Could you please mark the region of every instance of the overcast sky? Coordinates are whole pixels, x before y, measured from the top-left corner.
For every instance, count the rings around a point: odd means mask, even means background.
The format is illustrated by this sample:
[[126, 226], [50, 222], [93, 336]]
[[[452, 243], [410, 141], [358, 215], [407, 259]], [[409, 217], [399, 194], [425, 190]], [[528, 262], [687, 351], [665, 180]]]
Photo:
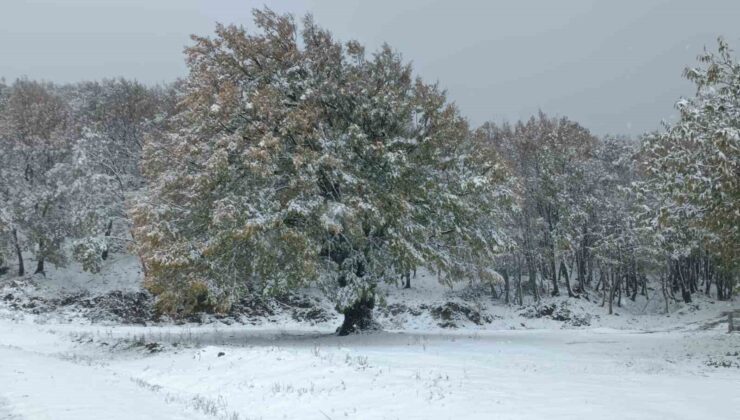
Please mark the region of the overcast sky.
[[439, 80], [474, 125], [490, 120], [498, 121], [525, 118], [541, 109], [550, 114], [570, 117], [599, 134], [635, 134], [659, 128], [661, 119], [671, 119], [676, 98], [694, 93], [691, 85], [680, 77], [684, 66], [693, 64], [705, 45], [714, 49], [716, 36], [723, 35], [733, 47], [740, 49], [740, 0], [508, 0], [450, 1], [432, 0], [287, 0], [274, 2], [241, 0], [3, 0], [0, 9], [0, 76], [9, 81], [21, 76], [60, 82], [122, 76], [150, 83], [169, 81], [186, 75], [182, 51], [189, 42], [189, 33], [210, 34], [216, 21], [251, 26], [250, 9], [266, 4], [276, 10], [300, 16], [310, 11], [318, 22], [343, 40], [356, 39], [373, 48], [386, 41], [414, 63], [415, 71], [429, 81]]

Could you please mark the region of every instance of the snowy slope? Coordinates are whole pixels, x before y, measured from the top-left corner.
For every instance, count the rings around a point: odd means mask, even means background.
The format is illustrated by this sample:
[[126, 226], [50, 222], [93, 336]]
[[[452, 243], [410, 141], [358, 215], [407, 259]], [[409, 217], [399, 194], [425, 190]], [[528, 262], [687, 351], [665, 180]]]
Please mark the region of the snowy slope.
[[[566, 297], [545, 298], [537, 304], [526, 296], [524, 307], [505, 305], [501, 299], [492, 299], [487, 288], [462, 282], [451, 288], [440, 284], [435, 276], [420, 269], [418, 275], [412, 279], [412, 289], [403, 289], [400, 284], [382, 284], [379, 291], [384, 302], [376, 307], [375, 316], [385, 330], [446, 331], [457, 329], [494, 330], [604, 327], [617, 329], [649, 331], [694, 328], [727, 321], [721, 314], [739, 306], [737, 302], [716, 301], [699, 293], [694, 295], [695, 303], [669, 302], [669, 312], [665, 314], [665, 302], [657, 291], [649, 290], [648, 300], [638, 295], [635, 303], [624, 297], [621, 307], [614, 306], [615, 315], [608, 315], [598, 292], [590, 291], [590, 298], [570, 299]], [[139, 309], [129, 322], [151, 324], [151, 301], [140, 300], [142, 275], [137, 257], [123, 254], [114, 256], [99, 274], [85, 273], [77, 263], [65, 268], [50, 267], [47, 276], [31, 276], [21, 279], [10, 276], [0, 277], [0, 306], [13, 306], [27, 312], [41, 314], [45, 322], [60, 323], [106, 323], [115, 326], [117, 317], [96, 306], [150, 305]], [[309, 298], [309, 308], [299, 308], [291, 301], [264, 302], [268, 307], [266, 311], [248, 310], [248, 317], [237, 313], [224, 317], [203, 316], [199, 321], [207, 323], [243, 323], [271, 328], [308, 329], [315, 328], [337, 328], [342, 319], [316, 289], [303, 289], [300, 294]], [[536, 313], [549, 305], [570, 319], [564, 321], [556, 316], [541, 316]], [[119, 292], [127, 295], [127, 299], [101, 302], [100, 299]], [[312, 318], [304, 315], [311, 307], [319, 310], [318, 317]]]
[[[558, 298], [547, 299], [538, 306], [557, 305], [574, 317], [593, 313], [588, 325], [577, 326], [548, 316], [530, 317], [534, 307], [505, 306], [474, 286], [458, 285], [452, 289], [439, 285], [434, 277], [420, 271], [410, 290], [384, 285], [386, 304], [375, 312], [386, 331], [343, 338], [333, 336], [339, 317], [320, 322], [304, 322], [278, 311], [252, 326], [230, 319], [207, 318], [205, 323], [128, 325], [89, 321], [76, 305], [62, 306], [49, 312], [11, 309], [6, 302], [0, 303], [0, 419], [98, 419], [102, 418], [201, 419], [560, 419], [583, 418], [616, 419], [737, 419], [740, 405], [740, 334], [727, 334], [720, 314], [733, 305], [704, 298], [692, 305], [672, 304], [670, 315], [661, 313], [663, 301], [625, 301], [617, 316], [608, 316], [598, 302]], [[61, 296], [102, 295], [120, 289], [138, 292], [139, 274], [135, 260], [124, 258], [114, 259], [102, 276], [76, 276], [74, 267], [26, 282], [5, 278], [4, 292], [57, 299]]]

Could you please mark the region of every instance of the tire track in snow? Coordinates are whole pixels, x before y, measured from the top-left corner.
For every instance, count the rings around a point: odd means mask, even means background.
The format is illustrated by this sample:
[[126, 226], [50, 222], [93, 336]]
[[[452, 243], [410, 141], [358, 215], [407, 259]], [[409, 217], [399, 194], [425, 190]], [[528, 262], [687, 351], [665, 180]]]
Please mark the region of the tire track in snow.
[[23, 418], [65, 420], [98, 419], [122, 420], [137, 419], [174, 419], [191, 420], [208, 418], [201, 414], [164, 400], [159, 395], [136, 385], [128, 378], [98, 367], [77, 364], [54, 357], [9, 347], [0, 347], [0, 419], [14, 420]]
[[10, 411], [9, 410], [7, 401], [3, 398], [0, 398], [0, 420], [22, 420], [22, 418], [21, 417], [14, 414]]

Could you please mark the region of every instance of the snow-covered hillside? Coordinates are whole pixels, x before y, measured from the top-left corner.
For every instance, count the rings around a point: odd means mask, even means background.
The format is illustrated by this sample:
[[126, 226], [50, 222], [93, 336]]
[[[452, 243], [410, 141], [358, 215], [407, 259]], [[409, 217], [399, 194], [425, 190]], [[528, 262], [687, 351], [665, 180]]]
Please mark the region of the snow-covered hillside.
[[[113, 418], [338, 419], [446, 419], [457, 418], [558, 419], [595, 417], [605, 419], [662, 419], [737, 419], [740, 337], [717, 330], [687, 330], [651, 333], [608, 329], [562, 330], [419, 332], [383, 332], [344, 338], [333, 337], [331, 330], [292, 330], [219, 325], [150, 327], [112, 327], [36, 324], [33, 316], [0, 319], [1, 400], [10, 418], [84, 419]], [[731, 363], [731, 367], [714, 367], [718, 362]]]
[[[529, 307], [506, 306], [474, 287], [445, 288], [424, 272], [412, 280], [412, 289], [389, 290], [386, 304], [375, 311], [385, 331], [340, 338], [333, 334], [341, 319], [333, 315], [325, 320], [295, 319], [288, 308], [263, 317], [209, 318], [181, 325], [165, 320], [138, 325], [122, 324], [107, 318], [95, 321], [85, 315], [85, 306], [73, 303], [13, 309], [8, 304], [33, 301], [31, 297], [93, 299], [113, 293], [117, 288], [136, 294], [139, 277], [133, 258], [117, 257], [107, 268], [107, 274], [80, 281], [75, 266], [23, 284], [4, 278], [3, 296], [14, 293], [18, 296], [4, 300], [0, 310], [0, 418], [6, 419], [164, 419], [450, 419], [547, 419], [570, 418], [735, 419], [740, 405], [740, 334], [727, 334], [721, 314], [732, 306], [704, 299], [692, 306], [674, 307], [670, 315], [660, 314], [663, 302], [630, 302], [610, 317], [598, 304], [579, 299], [552, 299]], [[56, 280], [75, 278], [74, 287], [61, 290]], [[536, 308], [556, 307], [554, 314], [537, 316]], [[331, 311], [327, 303], [316, 298], [317, 309]], [[577, 326], [572, 320], [588, 320]]]

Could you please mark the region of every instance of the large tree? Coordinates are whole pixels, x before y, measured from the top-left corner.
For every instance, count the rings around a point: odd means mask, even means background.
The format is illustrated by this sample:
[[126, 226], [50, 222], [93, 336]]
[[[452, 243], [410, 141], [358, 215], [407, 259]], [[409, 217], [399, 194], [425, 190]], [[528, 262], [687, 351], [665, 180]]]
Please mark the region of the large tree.
[[278, 15], [269, 10], [254, 11], [257, 30], [254, 34], [235, 26], [218, 26], [214, 38], [194, 37], [195, 44], [187, 49], [190, 74], [183, 88], [182, 109], [175, 118], [177, 131], [154, 139], [145, 147], [144, 168], [152, 184], [133, 210], [137, 245], [145, 264], [149, 289], [159, 295], [159, 309], [174, 313], [211, 307], [222, 309], [243, 294], [277, 292], [315, 280], [334, 301], [345, 318], [340, 334], [369, 327], [378, 283], [395, 279], [420, 265], [457, 277], [482, 273], [482, 262], [489, 261], [497, 247], [495, 228], [485, 216], [499, 197], [493, 180], [500, 176], [498, 167], [472, 159], [468, 125], [438, 87], [413, 78], [411, 67], [387, 45], [368, 57], [358, 42], [339, 43], [307, 17], [300, 32], [291, 17]]

